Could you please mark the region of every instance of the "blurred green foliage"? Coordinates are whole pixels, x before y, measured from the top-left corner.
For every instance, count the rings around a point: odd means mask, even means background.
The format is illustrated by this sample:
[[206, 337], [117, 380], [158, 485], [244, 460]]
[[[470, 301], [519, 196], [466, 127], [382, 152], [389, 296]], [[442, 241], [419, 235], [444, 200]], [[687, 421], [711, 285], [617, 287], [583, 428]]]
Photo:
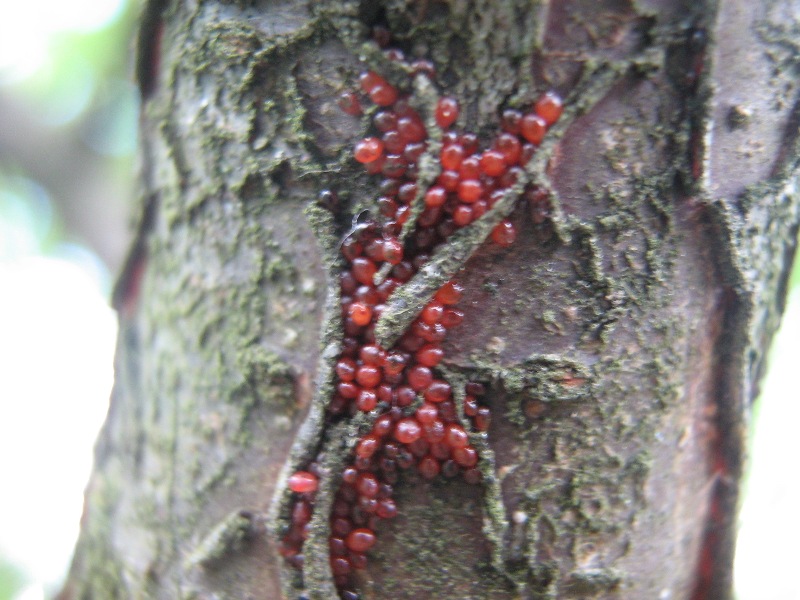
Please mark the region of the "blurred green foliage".
[[26, 582], [26, 579], [23, 573], [13, 565], [6, 562], [0, 556], [0, 600], [11, 600], [15, 595], [21, 591]]

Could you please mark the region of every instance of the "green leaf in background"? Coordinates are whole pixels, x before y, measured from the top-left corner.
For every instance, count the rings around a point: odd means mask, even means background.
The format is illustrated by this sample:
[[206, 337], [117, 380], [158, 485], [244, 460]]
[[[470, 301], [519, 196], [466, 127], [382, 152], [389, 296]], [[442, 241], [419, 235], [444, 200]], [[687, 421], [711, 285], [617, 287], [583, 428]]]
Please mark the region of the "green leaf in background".
[[11, 600], [23, 587], [26, 583], [26, 579], [20, 570], [13, 565], [8, 563], [0, 555], [0, 600]]

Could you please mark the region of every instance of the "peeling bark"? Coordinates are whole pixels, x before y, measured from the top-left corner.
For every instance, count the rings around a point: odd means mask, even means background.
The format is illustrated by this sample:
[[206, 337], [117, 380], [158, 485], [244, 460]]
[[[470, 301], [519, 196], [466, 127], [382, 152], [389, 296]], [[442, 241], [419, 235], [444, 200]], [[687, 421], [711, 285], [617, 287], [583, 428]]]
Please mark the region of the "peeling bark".
[[[417, 100], [445, 92], [460, 100], [470, 129], [486, 140], [497, 127], [500, 108], [529, 105], [543, 90], [555, 89], [566, 98], [564, 116], [527, 169], [526, 176], [552, 193], [551, 218], [537, 224], [522, 201], [504, 205], [521, 234], [508, 251], [482, 243], [491, 225], [448, 242], [432, 259], [441, 275], [417, 278], [396, 293], [382, 335], [396, 336], [407, 316], [455, 270], [465, 287], [465, 323], [447, 342], [446, 376], [454, 381], [483, 380], [491, 385], [492, 426], [485, 439], [484, 486], [404, 478], [396, 492], [401, 515], [385, 527], [359, 584], [363, 598], [581, 598], [713, 600], [730, 597], [735, 515], [743, 460], [743, 436], [768, 344], [779, 322], [800, 219], [798, 191], [798, 1], [641, 0], [304, 2], [151, 0], [145, 9], [137, 73], [143, 88], [141, 208], [138, 236], [116, 294], [120, 323], [116, 383], [87, 493], [81, 538], [61, 598], [332, 598], [324, 545], [335, 474], [320, 495], [303, 576], [284, 566], [275, 548], [286, 519], [286, 476], [325, 447], [330, 466], [341, 465], [355, 440], [358, 424], [324, 429], [332, 362], [338, 353], [338, 240], [376, 196], [376, 182], [353, 163], [350, 149], [368, 131], [369, 119], [347, 116], [334, 103], [366, 67], [397, 77], [399, 69], [368, 42], [370, 25], [383, 21], [408, 54], [436, 62], [437, 84], [414, 89]], [[341, 203], [333, 215], [314, 205], [321, 189], [337, 189]]]

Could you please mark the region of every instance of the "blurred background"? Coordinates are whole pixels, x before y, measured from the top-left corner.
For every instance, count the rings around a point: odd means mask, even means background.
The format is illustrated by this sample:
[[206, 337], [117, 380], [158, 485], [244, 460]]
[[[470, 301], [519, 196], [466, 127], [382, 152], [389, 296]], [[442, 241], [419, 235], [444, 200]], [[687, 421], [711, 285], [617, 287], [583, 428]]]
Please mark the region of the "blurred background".
[[[138, 101], [133, 79], [133, 34], [140, 3], [136, 0], [0, 0], [0, 600], [42, 600], [53, 595], [64, 577], [78, 530], [83, 490], [91, 468], [93, 442], [105, 416], [111, 384], [116, 318], [109, 304], [111, 288], [130, 240], [129, 213], [133, 200]], [[790, 475], [792, 459], [800, 457], [800, 404], [792, 371], [800, 345], [800, 269], [795, 269], [783, 327], [775, 343], [753, 430], [751, 469], [742, 513], [736, 577], [738, 600], [800, 600], [800, 582], [793, 575], [798, 559], [800, 479]]]

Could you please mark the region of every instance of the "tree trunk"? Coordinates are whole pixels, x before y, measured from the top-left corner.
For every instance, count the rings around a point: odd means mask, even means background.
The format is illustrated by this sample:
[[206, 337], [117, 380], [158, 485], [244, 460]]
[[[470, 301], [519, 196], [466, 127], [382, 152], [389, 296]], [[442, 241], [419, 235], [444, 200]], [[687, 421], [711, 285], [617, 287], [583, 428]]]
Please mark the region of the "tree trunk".
[[[382, 409], [350, 418], [330, 415], [342, 335], [340, 307], [341, 239], [376, 218], [380, 181], [352, 159], [355, 142], [373, 134], [371, 104], [361, 97], [367, 114], [352, 116], [336, 107], [340, 93], [357, 90], [359, 72], [372, 69], [406, 92], [426, 122], [430, 145], [421, 159], [411, 224], [427, 187], [437, 176], [441, 135], [432, 118], [438, 96], [454, 96], [462, 106], [457, 129], [477, 133], [482, 149], [498, 134], [502, 109], [527, 108], [548, 89], [564, 97], [564, 113], [506, 194], [489, 212], [436, 247], [428, 264], [387, 300], [375, 334], [388, 350], [437, 289], [454, 276], [463, 287], [464, 323], [447, 337], [437, 375], [451, 384], [461, 413], [465, 382], [481, 382], [493, 418], [487, 433], [467, 428], [481, 459], [471, 484], [460, 477], [426, 480], [410, 468], [393, 488], [399, 515], [378, 525], [378, 543], [350, 584], [364, 599], [493, 598], [717, 599], [730, 597], [735, 515], [743, 460], [743, 435], [769, 341], [779, 321], [800, 218], [797, 185], [798, 78], [796, 38], [800, 1], [565, 0], [551, 3], [517, 0], [253, 1], [149, 1], [139, 40], [138, 76], [143, 90], [141, 215], [136, 244], [117, 290], [120, 325], [116, 383], [87, 493], [82, 533], [62, 598], [328, 599], [338, 597], [328, 557], [329, 516], [354, 446]], [[295, 551], [278, 554], [300, 497], [286, 488], [289, 474], [310, 469], [320, 476], [302, 562]], [[411, 72], [370, 40], [385, 29], [407, 56], [432, 60], [437, 74]], [[507, 216], [519, 235], [509, 248], [483, 240]]]

